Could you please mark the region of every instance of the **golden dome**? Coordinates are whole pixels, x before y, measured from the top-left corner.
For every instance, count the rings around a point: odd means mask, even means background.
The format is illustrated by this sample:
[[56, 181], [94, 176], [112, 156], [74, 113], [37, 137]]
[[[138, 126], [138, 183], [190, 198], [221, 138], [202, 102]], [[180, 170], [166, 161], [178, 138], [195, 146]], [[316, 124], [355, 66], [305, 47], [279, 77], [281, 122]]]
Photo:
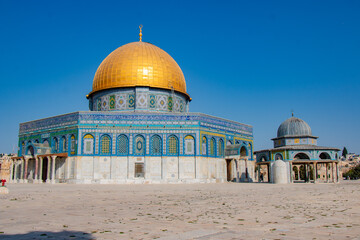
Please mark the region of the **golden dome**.
[[152, 44], [139, 41], [140, 42], [133, 42], [119, 47], [107, 56], [100, 65], [95, 74], [92, 91], [89, 95], [101, 90], [123, 87], [145, 86], [149, 87], [173, 90], [183, 93], [190, 98], [186, 91], [186, 84], [184, 76], [181, 69], [172, 57], [164, 51]]

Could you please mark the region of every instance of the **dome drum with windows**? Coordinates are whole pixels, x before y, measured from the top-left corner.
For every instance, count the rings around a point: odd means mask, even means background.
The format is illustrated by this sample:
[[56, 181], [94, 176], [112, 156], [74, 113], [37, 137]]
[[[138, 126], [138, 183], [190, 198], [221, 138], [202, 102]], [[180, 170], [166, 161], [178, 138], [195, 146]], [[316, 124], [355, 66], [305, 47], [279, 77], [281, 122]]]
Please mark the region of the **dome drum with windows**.
[[152, 44], [141, 41], [141, 33], [139, 42], [134, 42], [126, 44], [116, 49], [105, 58], [98, 68], [94, 77], [92, 90], [87, 97], [89, 101], [90, 110], [99, 111], [145, 111], [168, 112], [188, 112], [188, 105], [191, 99], [186, 90], [186, 82], [182, 71], [174, 59], [166, 52]]

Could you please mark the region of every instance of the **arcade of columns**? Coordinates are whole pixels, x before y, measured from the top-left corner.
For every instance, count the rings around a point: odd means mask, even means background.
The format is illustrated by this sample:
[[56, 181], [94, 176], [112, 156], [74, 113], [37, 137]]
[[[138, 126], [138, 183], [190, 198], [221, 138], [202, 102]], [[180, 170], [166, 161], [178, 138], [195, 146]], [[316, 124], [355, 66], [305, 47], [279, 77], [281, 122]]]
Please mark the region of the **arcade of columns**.
[[[329, 173], [331, 173], [331, 182], [338, 183], [340, 174], [339, 171], [338, 161], [328, 160], [319, 160], [315, 161], [305, 160], [293, 160], [289, 161], [290, 167], [290, 182], [298, 181], [303, 180], [300, 177], [300, 166], [303, 166], [305, 169], [305, 182], [310, 182], [310, 171], [312, 170], [313, 176], [313, 183], [316, 183], [319, 174], [318, 171], [318, 164], [325, 164], [326, 171], [325, 176], [325, 182], [329, 184], [330, 180]], [[260, 162], [256, 163], [257, 169], [258, 180], [260, 183], [261, 166], [266, 166], [267, 177], [267, 181], [270, 182], [271, 170], [270, 166], [271, 162]], [[293, 171], [293, 166], [297, 166], [297, 173], [296, 175], [294, 169]], [[312, 169], [310, 167], [312, 164]], [[297, 180], [295, 176], [296, 176], [297, 174]], [[330, 166], [330, 171], [329, 169]]]
[[[55, 175], [56, 157], [67, 157], [67, 153], [60, 153], [58, 154], [47, 154], [43, 155], [31, 156], [13, 157], [10, 167], [10, 183], [17, 183], [15, 182], [24, 183], [28, 183], [30, 173], [29, 168], [29, 160], [35, 161], [35, 166], [34, 175], [32, 179], [34, 183], [42, 183], [43, 179], [44, 159], [47, 158], [47, 170], [45, 183], [55, 183]], [[18, 167], [20, 164], [20, 175], [18, 179]]]

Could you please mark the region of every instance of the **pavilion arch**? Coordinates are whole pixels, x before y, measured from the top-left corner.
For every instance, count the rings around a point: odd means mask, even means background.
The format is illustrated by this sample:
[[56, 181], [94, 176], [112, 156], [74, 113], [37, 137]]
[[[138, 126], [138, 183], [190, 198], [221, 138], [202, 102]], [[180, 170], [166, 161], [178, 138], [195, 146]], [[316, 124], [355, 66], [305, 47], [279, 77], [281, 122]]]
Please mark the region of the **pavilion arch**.
[[92, 134], [88, 133], [84, 135], [83, 140], [83, 153], [86, 154], [93, 154], [94, 152], [94, 146], [95, 148], [94, 140], [94, 136]]
[[227, 140], [226, 145], [229, 146], [227, 145], [232, 145], [232, 141], [231, 140]]
[[184, 138], [184, 151], [185, 155], [195, 155], [195, 140], [194, 136], [190, 135], [186, 135]]
[[310, 156], [309, 158], [308, 154], [301, 152], [302, 153], [297, 153], [294, 157], [293, 159], [303, 159], [310, 160]]
[[276, 153], [274, 157], [274, 160], [284, 160], [283, 155], [280, 153]]
[[129, 151], [129, 138], [124, 134], [120, 134], [117, 138], [117, 155], [121, 155], [124, 156], [128, 155]]
[[32, 145], [28, 145], [30, 146], [27, 146], [25, 154], [28, 155], [34, 156], [35, 153], [34, 148]]
[[151, 155], [153, 155], [157, 156], [162, 155], [162, 138], [158, 135], [156, 134], [152, 136], [150, 142], [150, 151]]
[[100, 141], [100, 151], [101, 155], [111, 155], [112, 146], [112, 142], [111, 137], [107, 134], [105, 134], [101, 136]]
[[144, 136], [143, 136], [139, 134], [140, 135], [136, 135], [134, 139], [134, 146], [135, 152], [134, 150], [135, 155], [145, 155], [146, 151], [145, 152], [146, 148], [146, 144]]
[[319, 156], [319, 159], [322, 159], [331, 160], [331, 156], [326, 152], [322, 152]]
[[178, 138], [174, 135], [170, 135], [168, 138], [168, 142], [167, 147], [168, 145], [167, 153], [170, 155], [178, 155], [179, 153], [179, 142]]
[[248, 156], [248, 149], [244, 146], [243, 145], [240, 149], [240, 157], [244, 157]]

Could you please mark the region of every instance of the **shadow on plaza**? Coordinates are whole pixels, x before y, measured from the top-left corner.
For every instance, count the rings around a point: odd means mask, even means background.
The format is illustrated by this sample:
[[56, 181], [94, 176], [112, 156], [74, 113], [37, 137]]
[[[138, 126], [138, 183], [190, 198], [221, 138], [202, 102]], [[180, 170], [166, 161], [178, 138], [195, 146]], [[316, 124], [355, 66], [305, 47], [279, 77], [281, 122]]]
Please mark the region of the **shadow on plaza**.
[[39, 231], [35, 231], [31, 232], [22, 234], [0, 234], [0, 239], [5, 240], [18, 240], [39, 239], [54, 239], [59, 240], [57, 239], [63, 240], [74, 239], [78, 239], [87, 240], [96, 239], [92, 234], [84, 232], [76, 231], [63, 231], [59, 232]]

